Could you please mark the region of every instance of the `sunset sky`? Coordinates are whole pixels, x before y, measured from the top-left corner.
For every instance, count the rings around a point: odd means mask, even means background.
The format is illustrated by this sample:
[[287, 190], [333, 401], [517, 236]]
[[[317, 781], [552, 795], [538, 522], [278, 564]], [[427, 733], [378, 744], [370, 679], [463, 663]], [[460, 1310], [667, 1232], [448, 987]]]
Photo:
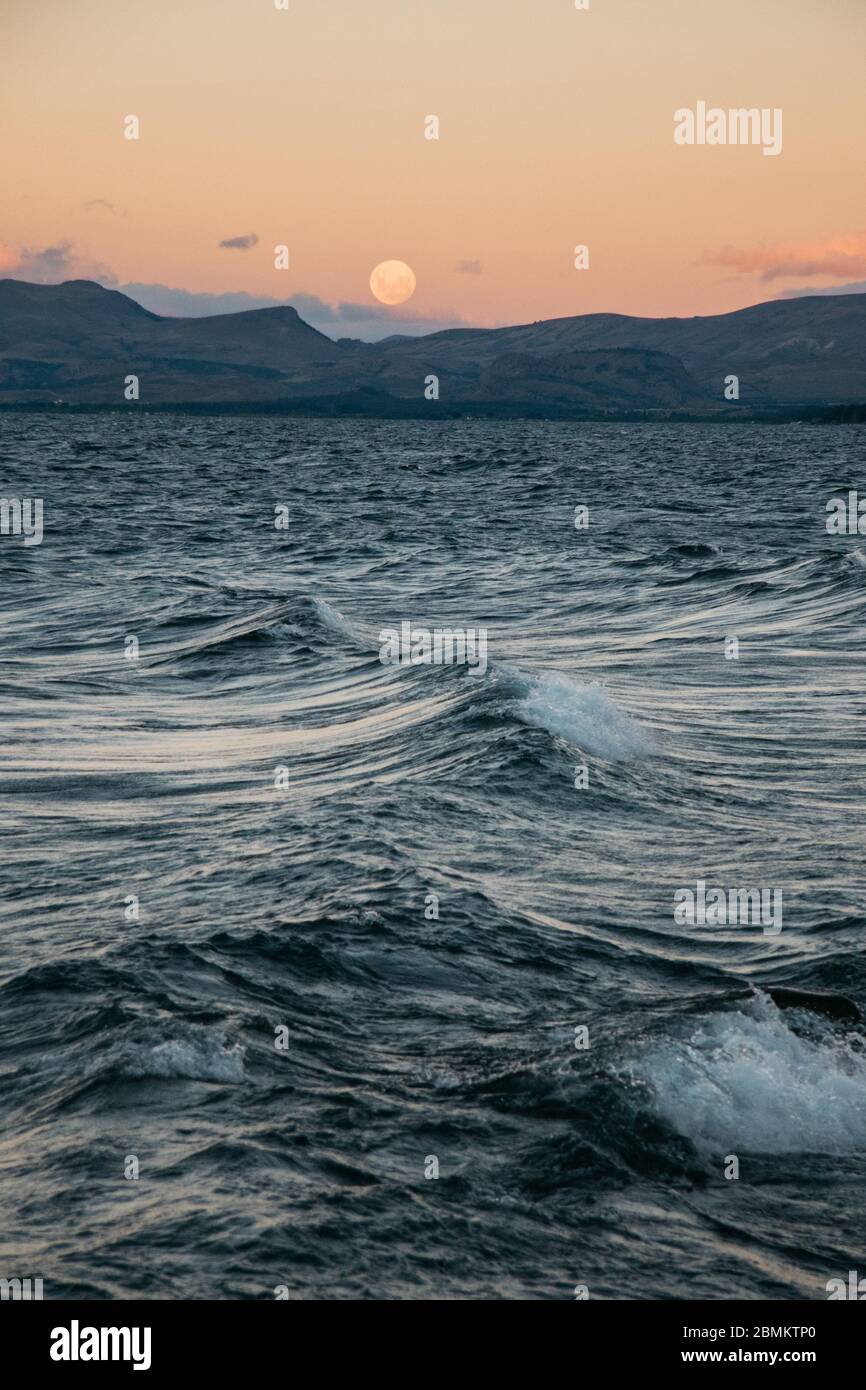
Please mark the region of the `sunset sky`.
[[[5, 72], [0, 99], [0, 274], [47, 281], [87, 277], [134, 291], [150, 307], [175, 314], [290, 299], [307, 319], [334, 335], [371, 337], [461, 323], [491, 325], [599, 311], [656, 316], [718, 313], [795, 291], [866, 286], [866, 184], [864, 180], [866, 0], [595, 0], [582, 12], [569, 0], [291, 0], [285, 13], [270, 0], [3, 0], [0, 23]], [[677, 147], [673, 113], [701, 100], [712, 106], [782, 108], [784, 144], [777, 159], [754, 147]], [[368, 286], [372, 267], [393, 257], [411, 265], [418, 287], [408, 304], [393, 309], [377, 304]], [[141, 120], [140, 140], [125, 140], [122, 121], [131, 113]], [[574, 246], [589, 245], [590, 271], [574, 270]], [[290, 270], [274, 269], [274, 246], [290, 246]], [[428, 115], [440, 118], [440, 140], [423, 138]]]

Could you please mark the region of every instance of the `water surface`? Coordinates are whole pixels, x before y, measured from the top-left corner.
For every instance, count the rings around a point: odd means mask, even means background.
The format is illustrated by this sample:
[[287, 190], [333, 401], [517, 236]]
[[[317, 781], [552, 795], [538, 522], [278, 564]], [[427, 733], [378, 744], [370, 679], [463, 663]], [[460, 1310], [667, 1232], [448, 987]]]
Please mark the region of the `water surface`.
[[[0, 901], [1, 1274], [44, 1276], [46, 1297], [270, 1298], [281, 1284], [296, 1298], [570, 1298], [580, 1282], [597, 1298], [814, 1298], [865, 1258], [866, 1067], [862, 1029], [775, 1007], [754, 984], [842, 991], [864, 1007], [864, 601], [866, 538], [828, 536], [824, 505], [862, 480], [862, 428], [340, 422], [115, 414], [97, 416], [0, 415], [3, 495], [44, 497], [43, 544], [0, 538], [3, 846]], [[487, 627], [489, 670], [383, 666], [378, 632], [401, 623]], [[697, 882], [783, 890], [784, 930], [677, 926], [672, 895]], [[590, 507], [589, 529], [573, 527], [577, 505]], [[289, 507], [289, 530], [274, 528], [276, 506]], [[727, 1156], [739, 1157], [740, 1179], [724, 1178]]]

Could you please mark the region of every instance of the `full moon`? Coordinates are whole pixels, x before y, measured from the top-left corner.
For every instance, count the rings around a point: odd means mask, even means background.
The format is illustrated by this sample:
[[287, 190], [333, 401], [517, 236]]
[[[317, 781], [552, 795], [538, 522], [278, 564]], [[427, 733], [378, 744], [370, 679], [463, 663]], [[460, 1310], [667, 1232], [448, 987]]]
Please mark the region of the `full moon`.
[[375, 267], [370, 276], [370, 288], [375, 297], [381, 302], [387, 305], [396, 305], [407, 301], [416, 289], [416, 277], [411, 268], [400, 260], [390, 260], [381, 263]]

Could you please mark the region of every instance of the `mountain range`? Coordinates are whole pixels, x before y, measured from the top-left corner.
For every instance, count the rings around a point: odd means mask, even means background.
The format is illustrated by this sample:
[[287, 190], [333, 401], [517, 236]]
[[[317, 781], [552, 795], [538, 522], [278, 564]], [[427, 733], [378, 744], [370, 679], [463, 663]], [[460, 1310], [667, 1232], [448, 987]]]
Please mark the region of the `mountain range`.
[[[309, 326], [290, 305], [201, 318], [156, 316], [123, 294], [82, 279], [47, 285], [0, 279], [0, 406], [303, 410], [330, 414], [484, 416], [694, 418], [794, 414], [816, 408], [862, 406], [866, 399], [866, 294], [824, 295], [771, 301], [731, 313], [691, 318], [639, 318], [615, 314], [591, 314], [494, 329], [454, 329], [419, 337], [397, 336], [372, 345], [348, 338], [334, 341]], [[138, 404], [126, 400], [125, 383], [130, 376], [138, 377]], [[739, 400], [725, 398], [726, 379], [738, 377]]]

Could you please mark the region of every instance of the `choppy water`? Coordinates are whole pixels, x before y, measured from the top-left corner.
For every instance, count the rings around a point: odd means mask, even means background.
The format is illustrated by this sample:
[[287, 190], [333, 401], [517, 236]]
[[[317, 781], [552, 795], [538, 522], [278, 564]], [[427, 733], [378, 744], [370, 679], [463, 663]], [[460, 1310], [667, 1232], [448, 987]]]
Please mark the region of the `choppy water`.
[[[0, 1274], [44, 1277], [46, 1297], [268, 1298], [282, 1284], [297, 1298], [569, 1298], [585, 1282], [592, 1297], [824, 1298], [826, 1281], [866, 1262], [866, 1033], [774, 1006], [752, 983], [843, 991], [864, 1007], [865, 539], [826, 535], [825, 502], [864, 481], [862, 428], [360, 423], [115, 415], [96, 417], [0, 415], [3, 495], [44, 497], [44, 543], [0, 537], [3, 847], [0, 901]], [[487, 627], [490, 668], [385, 667], [377, 657], [379, 629], [401, 623]], [[783, 890], [784, 930], [677, 926], [672, 894], [697, 882]], [[589, 530], [573, 529], [576, 505], [590, 506]], [[289, 532], [273, 527], [276, 504], [289, 506]], [[740, 1157], [740, 1180], [724, 1179], [729, 1154]], [[739, 637], [740, 660], [724, 659], [728, 637]], [[274, 1047], [279, 1025], [289, 1027], [289, 1052]], [[123, 658], [127, 636], [140, 642], [138, 661]]]

